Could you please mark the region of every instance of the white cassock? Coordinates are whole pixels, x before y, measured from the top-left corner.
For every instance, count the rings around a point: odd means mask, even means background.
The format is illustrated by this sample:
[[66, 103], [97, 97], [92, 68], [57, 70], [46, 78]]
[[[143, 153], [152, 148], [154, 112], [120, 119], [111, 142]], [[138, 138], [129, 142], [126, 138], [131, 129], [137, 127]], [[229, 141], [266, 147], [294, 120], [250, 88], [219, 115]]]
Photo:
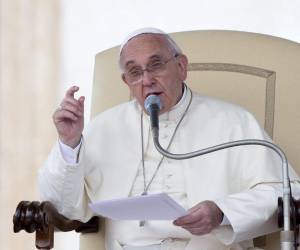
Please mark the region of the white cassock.
[[[150, 245], [165, 239], [187, 240], [186, 250], [211, 249], [248, 249], [252, 244], [251, 238], [277, 230], [277, 220], [276, 215], [278, 191], [275, 187], [281, 180], [281, 161], [275, 152], [261, 146], [244, 146], [223, 150], [199, 157], [181, 161], [164, 161], [150, 191], [153, 193], [163, 191], [168, 193], [185, 207], [189, 208], [204, 200], [212, 200], [218, 205], [231, 224], [220, 226], [210, 234], [202, 236], [195, 236], [169, 222], [148, 222], [142, 229], [137, 222], [124, 222], [106, 221], [106, 248], [110, 250], [122, 249], [121, 245]], [[71, 219], [86, 221], [93, 215], [87, 203], [101, 200], [125, 197], [138, 194], [141, 184], [141, 131], [140, 127], [141, 109], [135, 100], [107, 110], [96, 117], [89, 125], [84, 134], [77, 164], [68, 164], [62, 156], [58, 143], [54, 147], [47, 160], [40, 171], [39, 180], [42, 199], [52, 201], [61, 213]], [[193, 93], [192, 103], [174, 138], [169, 151], [176, 153], [184, 153], [235, 140], [248, 139], [269, 139], [252, 115], [238, 106]], [[184, 112], [191, 96], [190, 90], [186, 89], [183, 98], [171, 111], [160, 116], [160, 132], [162, 144], [166, 146], [176, 124]], [[155, 151], [151, 137], [149, 118], [144, 114], [144, 140], [146, 151], [146, 167], [155, 169], [160, 156]], [[165, 176], [171, 176], [170, 172], [175, 176], [183, 176], [181, 181], [171, 181]], [[290, 169], [291, 180], [299, 180], [294, 171]], [[166, 188], [171, 182], [171, 190]], [[177, 166], [172, 170], [171, 165]]]

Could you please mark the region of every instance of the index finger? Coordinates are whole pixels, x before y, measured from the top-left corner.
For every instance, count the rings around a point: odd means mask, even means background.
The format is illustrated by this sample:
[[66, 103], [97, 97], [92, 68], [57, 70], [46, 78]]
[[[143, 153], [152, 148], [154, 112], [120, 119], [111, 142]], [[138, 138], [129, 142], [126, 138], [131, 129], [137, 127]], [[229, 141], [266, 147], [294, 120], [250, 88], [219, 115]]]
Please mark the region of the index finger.
[[65, 95], [65, 97], [69, 97], [74, 98], [74, 93], [78, 91], [79, 89], [79, 87], [77, 86], [72, 86], [72, 87], [68, 89]]

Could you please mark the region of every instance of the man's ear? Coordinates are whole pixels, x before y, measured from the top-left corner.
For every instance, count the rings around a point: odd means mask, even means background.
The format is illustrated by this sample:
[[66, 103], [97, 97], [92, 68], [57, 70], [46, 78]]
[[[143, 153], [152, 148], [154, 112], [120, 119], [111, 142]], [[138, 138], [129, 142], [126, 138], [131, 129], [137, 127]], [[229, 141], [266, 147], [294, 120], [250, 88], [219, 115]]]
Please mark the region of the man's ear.
[[180, 80], [186, 80], [187, 76], [187, 72], [188, 60], [187, 56], [183, 54], [179, 55], [178, 54], [177, 60], [181, 75], [182, 75], [182, 79]]
[[126, 80], [126, 78], [123, 72], [121, 75], [121, 77], [122, 79], [125, 84], [129, 87], [129, 85]]
[[132, 90], [131, 85], [128, 84], [125, 77], [124, 73], [122, 73], [121, 77], [123, 81], [127, 86], [129, 89], [130, 93], [130, 97], [134, 96], [133, 95], [133, 94]]

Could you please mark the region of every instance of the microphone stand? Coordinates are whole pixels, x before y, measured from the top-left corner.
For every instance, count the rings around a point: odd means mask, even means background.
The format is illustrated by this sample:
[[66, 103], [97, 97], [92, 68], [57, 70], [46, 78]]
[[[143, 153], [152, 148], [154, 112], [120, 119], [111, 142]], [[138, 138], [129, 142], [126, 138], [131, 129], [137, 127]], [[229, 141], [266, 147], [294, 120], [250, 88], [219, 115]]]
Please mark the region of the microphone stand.
[[[151, 127], [155, 147], [161, 154], [168, 158], [179, 160], [187, 159], [199, 156], [221, 150], [228, 148], [246, 145], [259, 145], [267, 147], [271, 149], [277, 153], [280, 157], [282, 161], [283, 190], [283, 230], [280, 234], [281, 242], [281, 250], [288, 250], [297, 249], [297, 244], [295, 240], [296, 239], [294, 233], [291, 229], [291, 204], [293, 209], [293, 212], [297, 212], [292, 216], [294, 228], [296, 228], [296, 218], [298, 218], [297, 211], [298, 213], [297, 205], [294, 205], [291, 193], [291, 189], [288, 171], [288, 163], [287, 158], [285, 154], [281, 148], [274, 144], [270, 142], [263, 140], [249, 139], [245, 140], [241, 140], [225, 143], [200, 150], [194, 151], [189, 153], [181, 154], [174, 154], [167, 151], [163, 149], [159, 142], [159, 129], [158, 125]], [[152, 119], [157, 120], [153, 122], [158, 124], [158, 112], [154, 112], [157, 114], [151, 115], [150, 114], [151, 124], [153, 124]]]

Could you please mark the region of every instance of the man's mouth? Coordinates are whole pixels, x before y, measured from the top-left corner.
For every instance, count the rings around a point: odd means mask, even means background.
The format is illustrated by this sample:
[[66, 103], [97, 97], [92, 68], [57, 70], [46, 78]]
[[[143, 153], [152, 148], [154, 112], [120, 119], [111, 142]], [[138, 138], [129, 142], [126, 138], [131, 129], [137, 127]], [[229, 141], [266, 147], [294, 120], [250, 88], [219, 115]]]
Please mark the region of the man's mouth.
[[162, 92], [150, 92], [152, 93], [148, 93], [146, 96], [146, 98], [150, 95], [158, 95], [158, 96], [162, 94]]

